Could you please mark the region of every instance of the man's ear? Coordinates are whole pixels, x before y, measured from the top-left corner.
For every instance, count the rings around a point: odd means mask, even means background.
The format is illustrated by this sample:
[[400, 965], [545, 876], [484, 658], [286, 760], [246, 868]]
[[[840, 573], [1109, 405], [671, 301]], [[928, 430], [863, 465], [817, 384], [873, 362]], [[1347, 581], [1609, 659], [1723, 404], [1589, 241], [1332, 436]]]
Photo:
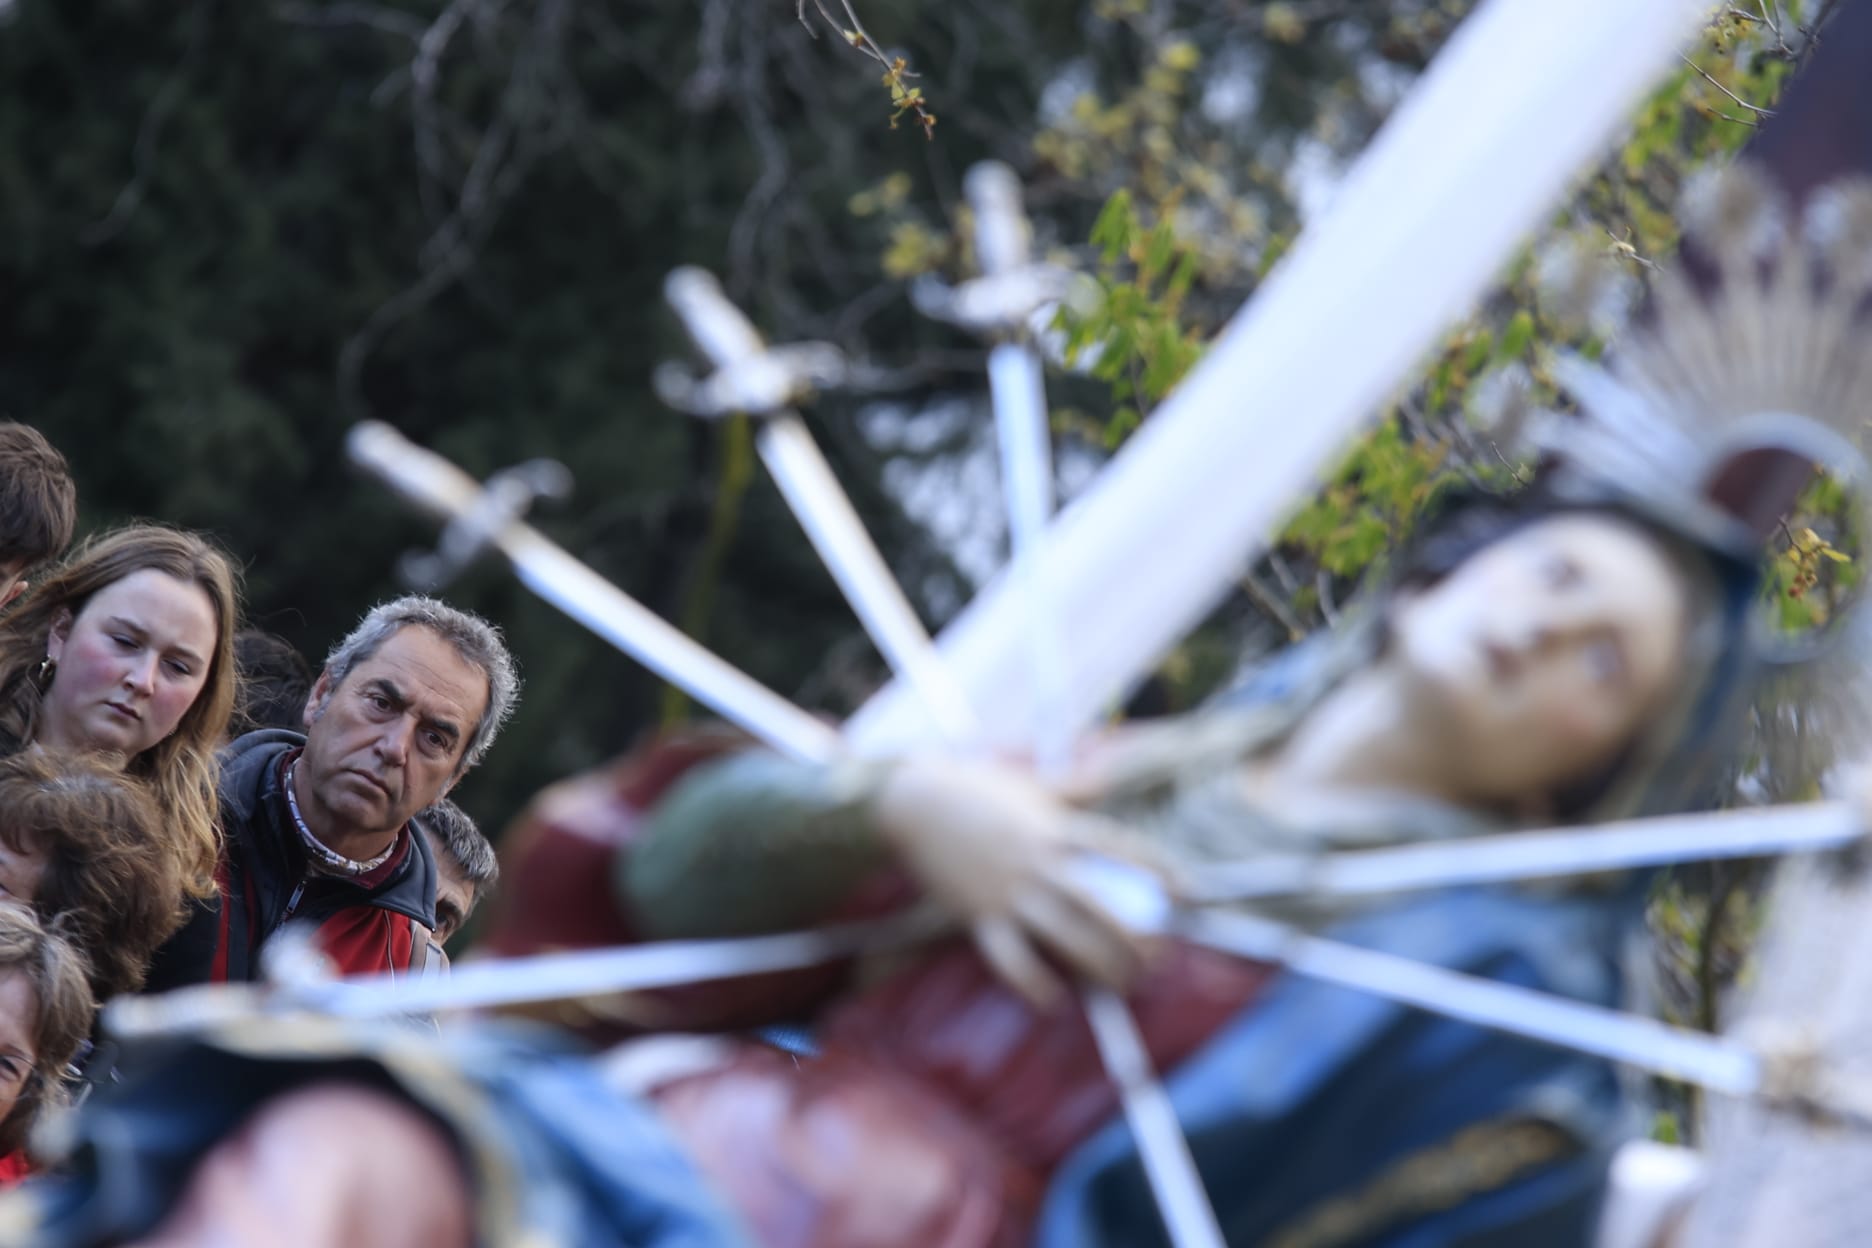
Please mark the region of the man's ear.
[[323, 669], [312, 687], [302, 710], [302, 721], [308, 732], [322, 714], [332, 688], [329, 669]]

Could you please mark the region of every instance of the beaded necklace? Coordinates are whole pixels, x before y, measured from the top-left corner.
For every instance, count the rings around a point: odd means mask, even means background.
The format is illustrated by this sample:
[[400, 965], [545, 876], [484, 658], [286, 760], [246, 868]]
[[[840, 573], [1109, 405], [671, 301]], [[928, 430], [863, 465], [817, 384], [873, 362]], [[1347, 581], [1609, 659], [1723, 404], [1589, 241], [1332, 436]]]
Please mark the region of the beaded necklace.
[[337, 853], [320, 841], [304, 821], [297, 803], [294, 783], [297, 763], [297, 758], [288, 767], [284, 778], [285, 790], [291, 818], [315, 867], [326, 873], [348, 876], [361, 876], [383, 865], [396, 848], [396, 838], [392, 838], [390, 845], [379, 855], [367, 861], [354, 860]]

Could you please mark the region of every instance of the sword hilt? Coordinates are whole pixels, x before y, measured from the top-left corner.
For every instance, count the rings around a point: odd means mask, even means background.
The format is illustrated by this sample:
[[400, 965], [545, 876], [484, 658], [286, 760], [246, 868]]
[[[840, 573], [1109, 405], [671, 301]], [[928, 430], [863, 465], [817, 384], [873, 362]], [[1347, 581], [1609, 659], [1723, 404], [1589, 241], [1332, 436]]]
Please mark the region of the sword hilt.
[[972, 167], [964, 178], [964, 191], [974, 216], [976, 252], [983, 275], [952, 287], [927, 275], [911, 285], [912, 302], [925, 314], [975, 332], [996, 336], [1022, 333], [1032, 316], [1046, 304], [1064, 299], [1070, 294], [1076, 275], [1058, 266], [1031, 261], [1032, 227], [1023, 210], [1020, 182], [1012, 169], [998, 162], [982, 162]]
[[437, 590], [457, 576], [497, 540], [502, 531], [523, 517], [537, 498], [564, 499], [571, 493], [572, 475], [564, 465], [549, 459], [533, 459], [497, 472], [482, 485], [442, 457], [413, 443], [385, 423], [361, 422], [350, 433], [346, 446], [353, 462], [423, 510], [446, 521], [433, 552], [411, 551], [399, 559], [399, 576], [414, 589]]
[[737, 413], [761, 416], [779, 415], [814, 391], [844, 383], [850, 371], [842, 353], [832, 344], [818, 341], [770, 347], [746, 315], [726, 296], [716, 278], [706, 270], [686, 265], [673, 271], [666, 280], [664, 296], [714, 371], [705, 378], [678, 364], [664, 363], [653, 373], [653, 385], [663, 402], [689, 414], [715, 418]]

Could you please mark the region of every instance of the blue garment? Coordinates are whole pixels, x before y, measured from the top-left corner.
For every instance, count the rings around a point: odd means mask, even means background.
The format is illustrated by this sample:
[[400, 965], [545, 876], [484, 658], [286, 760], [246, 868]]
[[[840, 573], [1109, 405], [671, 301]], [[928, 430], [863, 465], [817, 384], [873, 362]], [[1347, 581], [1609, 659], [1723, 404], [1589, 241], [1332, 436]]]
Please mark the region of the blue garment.
[[[1455, 1244], [1531, 1248], [1589, 1243], [1609, 1155], [1628, 1128], [1615, 1072], [1604, 1062], [1423, 1013], [1368, 994], [1290, 974], [1165, 1080], [1228, 1241], [1234, 1245], [1355, 1243], [1417, 1248]], [[1608, 1007], [1617, 1003], [1619, 931], [1635, 910], [1631, 895], [1545, 899], [1477, 890], [1447, 893], [1352, 921], [1333, 934], [1350, 942]], [[1038, 1222], [1036, 1248], [1126, 1248], [1167, 1243], [1128, 1128], [1120, 1118], [1076, 1150], [1056, 1172]], [[1550, 1154], [1490, 1175], [1501, 1159], [1482, 1156], [1464, 1194], [1462, 1133], [1479, 1123], [1520, 1134], [1464, 1137], [1485, 1150], [1503, 1138], [1544, 1142]], [[1404, 1204], [1386, 1214], [1382, 1177], [1412, 1157], [1430, 1208]], [[1438, 1197], [1425, 1165], [1439, 1163], [1456, 1184]]]
[[0, 1213], [0, 1245], [71, 1248], [120, 1242], [149, 1232], [173, 1206], [200, 1157], [264, 1102], [298, 1088], [338, 1080], [379, 1089], [427, 1112], [449, 1133], [477, 1181], [474, 1220], [477, 1244], [630, 1245], [636, 1248], [748, 1248], [750, 1240], [734, 1215], [710, 1192], [648, 1107], [607, 1087], [588, 1056], [542, 1030], [481, 1026], [443, 1033], [390, 1025], [366, 1026], [300, 1018], [244, 1025], [205, 1041], [147, 1054], [123, 1085], [94, 1096], [77, 1123], [78, 1146], [62, 1172], [37, 1178], [2, 1200], [27, 1202], [25, 1214]]
[[820, 1048], [811, 1028], [804, 1024], [775, 1024], [760, 1029], [754, 1033], [756, 1038], [765, 1043], [797, 1057], [817, 1057], [820, 1053]]

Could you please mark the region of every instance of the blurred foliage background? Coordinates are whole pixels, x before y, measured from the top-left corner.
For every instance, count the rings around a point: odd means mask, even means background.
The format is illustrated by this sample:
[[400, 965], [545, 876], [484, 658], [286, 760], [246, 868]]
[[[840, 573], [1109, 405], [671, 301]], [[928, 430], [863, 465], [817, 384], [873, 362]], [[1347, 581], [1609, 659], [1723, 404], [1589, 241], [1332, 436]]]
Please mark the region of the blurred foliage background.
[[[215, 532], [245, 563], [250, 617], [317, 656], [394, 583], [395, 558], [433, 533], [343, 466], [340, 439], [357, 418], [384, 419], [480, 475], [534, 455], [563, 459], [578, 475], [575, 500], [539, 520], [569, 550], [769, 684], [815, 708], [841, 714], [877, 683], [882, 669], [734, 425], [692, 423], [659, 406], [646, 383], [656, 363], [686, 350], [659, 291], [673, 265], [700, 263], [777, 339], [829, 338], [866, 363], [866, 393], [824, 395], [807, 416], [931, 626], [940, 626], [1002, 555], [980, 344], [911, 312], [905, 281], [973, 271], [960, 175], [990, 156], [1022, 173], [1042, 250], [1096, 278], [1099, 296], [1052, 324], [1054, 418], [1068, 491], [1142, 423], [1281, 254], [1471, 5], [1464, 0], [853, 0], [865, 34], [854, 39], [843, 8], [734, 0], [173, 0], [0, 0], [0, 413], [41, 426], [74, 462], [87, 529], [145, 515]], [[1576, 281], [1583, 257], [1634, 278], [1674, 250], [1673, 204], [1685, 180], [1746, 142], [1811, 44], [1824, 0], [1715, 6], [1700, 39], [1465, 325], [1457, 326], [1209, 624], [1172, 656], [1137, 706], [1184, 707], [1257, 655], [1326, 623], [1452, 481], [1506, 482], [1523, 470], [1522, 412], [1555, 401], [1554, 353], [1602, 350], [1631, 308], [1633, 283]], [[493, 569], [479, 569], [448, 594], [507, 627], [529, 681], [519, 718], [459, 796], [493, 830], [543, 783], [607, 757], [686, 705]], [[1824, 554], [1826, 531], [1791, 535], [1781, 575], [1792, 623], [1810, 622], [1856, 567]], [[1700, 918], [1684, 916], [1688, 958], [1705, 957]]]

